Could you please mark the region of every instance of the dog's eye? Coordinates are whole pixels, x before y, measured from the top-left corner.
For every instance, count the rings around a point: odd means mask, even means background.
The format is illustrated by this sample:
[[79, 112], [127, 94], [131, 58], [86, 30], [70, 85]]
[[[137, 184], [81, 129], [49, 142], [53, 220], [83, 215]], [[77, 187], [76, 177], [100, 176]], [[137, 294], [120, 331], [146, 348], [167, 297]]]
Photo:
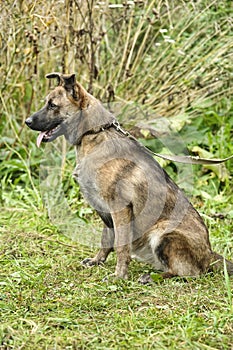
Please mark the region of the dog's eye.
[[55, 104], [51, 102], [49, 104], [49, 109], [56, 109], [58, 106]]

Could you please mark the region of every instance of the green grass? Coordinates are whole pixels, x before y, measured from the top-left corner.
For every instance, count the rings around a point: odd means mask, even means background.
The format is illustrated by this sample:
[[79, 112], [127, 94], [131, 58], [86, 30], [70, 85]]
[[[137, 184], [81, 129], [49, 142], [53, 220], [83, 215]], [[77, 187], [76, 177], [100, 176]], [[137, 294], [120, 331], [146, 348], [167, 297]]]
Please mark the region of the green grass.
[[[88, 248], [72, 241], [60, 233], [48, 220], [43, 212], [38, 213], [15, 209], [13, 210], [2, 210], [0, 217], [2, 224], [0, 250], [1, 267], [0, 280], [0, 349], [126, 349], [231, 349], [233, 340], [232, 279], [224, 278], [223, 274], [208, 275], [186, 281], [177, 279], [161, 281], [159, 278], [152, 286], [143, 286], [137, 283], [140, 274], [151, 271], [149, 266], [133, 261], [130, 267], [130, 281], [109, 280], [109, 282], [103, 282], [103, 278], [114, 271], [115, 255], [111, 256], [104, 267], [83, 268], [80, 263], [81, 260], [95, 253]], [[218, 245], [217, 241], [222, 241], [220, 253], [224, 253], [224, 241], [228, 243], [231, 250], [233, 246], [231, 220], [215, 219], [215, 228], [212, 233], [214, 247]], [[218, 240], [214, 240], [216, 234]]]
[[[35, 145], [36, 133], [24, 128], [24, 119], [40, 108], [49, 87], [44, 75], [52, 71], [76, 72], [78, 80], [93, 94], [105, 102], [109, 102], [122, 122], [129, 128], [142, 123], [142, 135], [148, 136], [148, 122], [158, 139], [142, 140], [156, 152], [167, 152], [162, 145], [168, 145], [173, 153], [180, 154], [187, 148], [194, 156], [223, 158], [233, 154], [232, 133], [233, 127], [232, 86], [232, 5], [230, 0], [156, 1], [136, 1], [127, 5], [120, 1], [98, 2], [90, 0], [76, 1], [15, 1], [5, 0], [0, 17], [1, 26], [0, 41], [0, 76], [2, 84], [0, 99], [2, 105], [0, 129], [0, 270], [0, 350], [129, 349], [233, 349], [233, 332], [232, 279], [222, 273], [184, 281], [177, 279], [162, 281], [157, 273], [153, 275], [155, 282], [152, 286], [140, 286], [137, 281], [141, 274], [151, 271], [150, 267], [133, 261], [130, 267], [130, 280], [102, 282], [103, 278], [114, 271], [115, 255], [111, 255], [105, 266], [84, 269], [80, 264], [81, 260], [94, 254], [94, 249], [80, 244], [80, 238], [83, 233], [85, 242], [90, 235], [93, 223], [99, 224], [94, 213], [83, 200], [71, 176], [75, 161], [74, 150], [67, 151], [63, 141], [38, 150]], [[168, 173], [188, 194], [208, 225], [214, 249], [229, 258], [233, 258], [233, 202], [232, 183], [233, 161], [217, 167], [199, 166], [189, 167], [171, 163], [163, 163]], [[50, 194], [58, 219], [65, 202], [82, 224], [72, 242], [72, 230], [66, 231], [63, 226], [49, 220], [41, 198]], [[50, 172], [58, 165], [56, 192], [47, 186], [40, 192], [42, 164], [50, 164]]]

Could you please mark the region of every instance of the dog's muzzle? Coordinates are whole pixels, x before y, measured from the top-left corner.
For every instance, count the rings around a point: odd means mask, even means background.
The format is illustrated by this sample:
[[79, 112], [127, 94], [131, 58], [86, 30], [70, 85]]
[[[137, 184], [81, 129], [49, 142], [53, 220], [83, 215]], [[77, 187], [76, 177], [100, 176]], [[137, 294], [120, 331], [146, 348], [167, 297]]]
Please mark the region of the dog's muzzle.
[[29, 117], [25, 120], [25, 124], [29, 127], [31, 126], [33, 122], [31, 117]]

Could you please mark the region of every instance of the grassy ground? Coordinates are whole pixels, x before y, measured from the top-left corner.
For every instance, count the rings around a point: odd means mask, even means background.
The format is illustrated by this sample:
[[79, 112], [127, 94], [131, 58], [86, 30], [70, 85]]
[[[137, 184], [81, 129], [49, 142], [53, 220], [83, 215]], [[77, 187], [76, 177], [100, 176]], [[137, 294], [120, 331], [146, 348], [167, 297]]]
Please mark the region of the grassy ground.
[[[233, 328], [232, 281], [225, 275], [203, 276], [186, 282], [176, 279], [163, 281], [155, 273], [153, 286], [142, 286], [137, 283], [140, 274], [151, 271], [149, 267], [134, 261], [130, 267], [130, 281], [101, 281], [114, 271], [115, 255], [111, 256], [105, 266], [85, 269], [80, 265], [81, 260], [94, 254], [89, 248], [72, 241], [51, 224], [43, 207], [39, 188], [41, 164], [49, 155], [56, 156], [55, 148], [38, 150], [35, 145], [36, 133], [24, 129], [24, 119], [40, 108], [48, 86], [43, 76], [51, 71], [76, 72], [81, 83], [104, 102], [112, 102], [122, 122], [131, 127], [137, 122], [151, 122], [156, 134], [163, 135], [164, 118], [170, 117], [173, 135], [165, 143], [146, 140], [154, 151], [163, 153], [162, 144], [169, 145], [173, 153], [181, 154], [187, 146], [190, 152], [201, 157], [226, 157], [233, 153], [232, 135], [233, 125], [232, 92], [232, 4], [229, 0], [157, 1], [130, 1], [121, 6], [104, 6], [108, 3], [114, 5], [115, 1], [102, 2], [89, 0], [77, 1], [13, 1], [5, 0], [0, 17], [1, 28], [0, 39], [0, 79], [2, 83], [0, 98], [2, 106], [0, 129], [0, 241], [0, 350], [119, 349], [233, 349]], [[200, 210], [210, 229], [214, 249], [229, 258], [233, 258], [233, 223], [232, 162], [227, 162], [226, 166], [194, 168], [194, 187], [188, 171], [177, 172], [178, 166], [174, 164], [163, 164], [171, 177], [192, 196], [196, 207]], [[79, 217], [87, 215], [89, 220], [93, 215], [82, 199], [70, 176], [74, 166], [74, 154], [66, 156], [65, 146], [62, 142], [62, 162], [62, 188], [69, 206]]]
[[[158, 279], [152, 286], [143, 286], [138, 284], [137, 279], [141, 274], [150, 270], [148, 266], [132, 261], [129, 281], [116, 281], [102, 282], [103, 278], [114, 271], [115, 255], [111, 256], [105, 266], [85, 269], [79, 264], [82, 259], [93, 254], [87, 247], [81, 246], [62, 235], [48, 220], [43, 212], [38, 213], [5, 209], [1, 211], [0, 218], [2, 222], [0, 248], [1, 259], [0, 288], [0, 349], [135, 349], [232, 349], [233, 339], [233, 316], [231, 283], [226, 276], [220, 274], [204, 276], [184, 282], [178, 279], [162, 281]], [[228, 255], [233, 246], [232, 233], [232, 224], [230, 220], [215, 219], [212, 240], [219, 252], [224, 253], [224, 242], [228, 241]]]

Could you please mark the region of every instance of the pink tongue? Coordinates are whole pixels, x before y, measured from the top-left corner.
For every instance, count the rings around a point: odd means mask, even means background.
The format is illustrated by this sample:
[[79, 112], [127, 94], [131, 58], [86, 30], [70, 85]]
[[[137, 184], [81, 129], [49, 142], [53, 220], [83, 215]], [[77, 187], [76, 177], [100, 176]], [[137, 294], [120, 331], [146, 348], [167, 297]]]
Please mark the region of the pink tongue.
[[37, 143], [37, 147], [40, 147], [40, 145], [44, 136], [46, 133], [47, 132], [40, 132], [39, 136], [38, 134], [36, 145]]

